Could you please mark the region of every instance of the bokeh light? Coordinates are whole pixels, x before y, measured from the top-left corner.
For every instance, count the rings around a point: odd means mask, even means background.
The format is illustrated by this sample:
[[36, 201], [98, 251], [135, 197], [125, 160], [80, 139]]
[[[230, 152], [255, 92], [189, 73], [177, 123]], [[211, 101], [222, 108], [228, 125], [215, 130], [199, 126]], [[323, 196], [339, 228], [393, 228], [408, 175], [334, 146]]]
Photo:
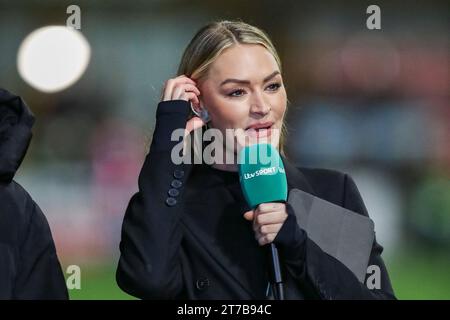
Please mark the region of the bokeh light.
[[17, 62], [19, 74], [30, 85], [38, 90], [49, 93], [60, 91], [74, 84], [84, 73], [88, 65], [90, 57], [90, 48], [89, 44], [83, 35], [74, 29], [62, 26], [47, 26], [38, 29], [29, 34], [22, 43], [19, 49]]

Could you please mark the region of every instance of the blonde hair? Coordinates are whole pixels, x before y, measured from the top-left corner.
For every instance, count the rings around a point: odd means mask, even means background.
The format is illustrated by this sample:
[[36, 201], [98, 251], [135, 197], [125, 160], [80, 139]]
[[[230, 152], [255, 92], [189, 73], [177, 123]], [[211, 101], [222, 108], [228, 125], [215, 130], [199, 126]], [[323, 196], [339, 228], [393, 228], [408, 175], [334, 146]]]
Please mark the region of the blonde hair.
[[[256, 27], [241, 21], [233, 21], [223, 20], [210, 23], [201, 28], [192, 39], [186, 48], [181, 59], [177, 73], [177, 75], [185, 75], [195, 80], [201, 79], [207, 75], [210, 66], [220, 55], [224, 50], [237, 44], [259, 44], [266, 48], [272, 55], [276, 61], [281, 74], [282, 70], [281, 61], [273, 44], [266, 33], [262, 30]], [[283, 120], [279, 145], [280, 153], [284, 155], [284, 146], [287, 134], [287, 130], [284, 118]], [[190, 117], [194, 116], [193, 112]]]

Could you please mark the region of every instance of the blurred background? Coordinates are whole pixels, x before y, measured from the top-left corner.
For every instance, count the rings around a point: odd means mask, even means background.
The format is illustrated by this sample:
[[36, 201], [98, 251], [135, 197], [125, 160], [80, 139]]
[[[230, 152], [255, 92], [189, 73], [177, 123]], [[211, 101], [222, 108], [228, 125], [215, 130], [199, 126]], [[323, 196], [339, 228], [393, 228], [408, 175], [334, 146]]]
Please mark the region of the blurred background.
[[[377, 241], [385, 247], [384, 257], [396, 295], [401, 299], [450, 299], [450, 150], [449, 5], [448, 1], [292, 1], [247, 0], [201, 1], [154, 0], [150, 1], [86, 1], [34, 0], [0, 1], [0, 86], [23, 97], [37, 118], [32, 143], [16, 180], [26, 188], [45, 213], [49, 221], [64, 270], [70, 265], [80, 265], [82, 273], [81, 290], [69, 290], [72, 299], [130, 299], [116, 285], [114, 276], [119, 254], [120, 227], [128, 201], [137, 188], [137, 178], [152, 133], [156, 108], [163, 83], [175, 75], [181, 53], [199, 27], [212, 20], [240, 19], [263, 28], [272, 38], [283, 62], [284, 78], [290, 103], [288, 116], [289, 132], [287, 154], [297, 165], [342, 170], [350, 174], [356, 182], [376, 227]], [[65, 25], [71, 14], [65, 11], [73, 3], [81, 9], [80, 32], [85, 37], [63, 46], [70, 53], [51, 58], [53, 62], [78, 68], [72, 84], [62, 89], [56, 84], [39, 87], [39, 78], [46, 75], [45, 69], [33, 74], [34, 66], [45, 66], [45, 50], [55, 53], [64, 41], [58, 38], [45, 43], [43, 56], [24, 45], [23, 40], [35, 30], [50, 25]], [[366, 7], [376, 3], [381, 9], [381, 30], [368, 30]]]

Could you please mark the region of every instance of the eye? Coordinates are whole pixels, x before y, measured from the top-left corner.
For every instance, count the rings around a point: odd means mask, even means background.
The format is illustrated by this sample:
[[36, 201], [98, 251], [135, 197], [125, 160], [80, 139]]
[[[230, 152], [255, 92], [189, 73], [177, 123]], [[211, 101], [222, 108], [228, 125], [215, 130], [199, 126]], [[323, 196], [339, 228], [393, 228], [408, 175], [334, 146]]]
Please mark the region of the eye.
[[281, 83], [273, 83], [271, 84], [267, 87], [270, 91], [276, 91], [281, 87]]
[[233, 97], [238, 97], [242, 96], [245, 92], [244, 89], [239, 89], [235, 90], [229, 94], [227, 95]]

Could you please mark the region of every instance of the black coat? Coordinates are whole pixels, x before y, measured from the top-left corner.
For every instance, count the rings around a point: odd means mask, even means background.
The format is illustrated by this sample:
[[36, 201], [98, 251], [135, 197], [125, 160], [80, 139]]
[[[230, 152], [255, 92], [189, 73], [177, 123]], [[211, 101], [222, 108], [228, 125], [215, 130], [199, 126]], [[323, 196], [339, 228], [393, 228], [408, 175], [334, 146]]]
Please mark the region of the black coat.
[[57, 256], [49, 226], [45, 217], [40, 209], [30, 196], [13, 178], [24, 157], [31, 138], [31, 129], [34, 119], [30, 111], [19, 97], [15, 96], [0, 88], [0, 299], [67, 299], [68, 295], [63, 274]]
[[[236, 262], [229, 258], [230, 254], [219, 249], [216, 243], [200, 238], [196, 229], [202, 221], [194, 221], [193, 215], [188, 214], [190, 204], [185, 202], [184, 195], [191, 191], [188, 180], [194, 165], [182, 164], [178, 165], [171, 162], [171, 149], [178, 141], [171, 141], [171, 132], [177, 128], [184, 128], [189, 112], [189, 103], [182, 100], [160, 102], [157, 111], [153, 141], [139, 177], [139, 191], [131, 199], [124, 218], [120, 248], [121, 254], [116, 276], [119, 286], [125, 291], [140, 298], [149, 299], [171, 299], [176, 298], [199, 299], [263, 299], [260, 293], [265, 288], [258, 288], [241, 276], [244, 272]], [[378, 265], [381, 271], [381, 289], [368, 289], [365, 284], [360, 283], [352, 272], [340, 262], [322, 251], [297, 224], [295, 217], [288, 204], [288, 217], [274, 241], [280, 249], [281, 263], [284, 270], [284, 281], [287, 288], [286, 297], [290, 299], [384, 299], [395, 298], [386, 269], [381, 257], [382, 247], [374, 240], [369, 265]], [[347, 174], [329, 170], [297, 168], [284, 158], [289, 190], [297, 188], [366, 216], [367, 211], [355, 184]], [[205, 205], [194, 208], [208, 213], [215, 208], [205, 199]], [[167, 191], [175, 186], [181, 192], [172, 198]]]

